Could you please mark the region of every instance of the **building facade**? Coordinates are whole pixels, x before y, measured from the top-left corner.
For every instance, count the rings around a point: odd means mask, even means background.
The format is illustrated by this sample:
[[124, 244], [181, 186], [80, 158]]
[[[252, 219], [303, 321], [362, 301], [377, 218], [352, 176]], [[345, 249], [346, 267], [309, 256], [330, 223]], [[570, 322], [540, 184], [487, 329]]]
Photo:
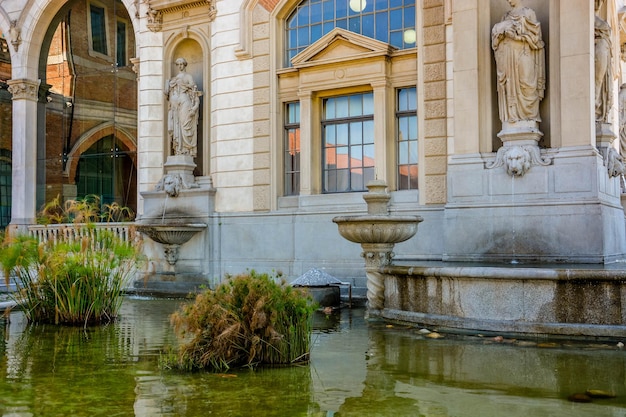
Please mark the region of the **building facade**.
[[[514, 145], [504, 131], [498, 109], [498, 79], [491, 32], [513, 6], [503, 0], [71, 0], [10, 0], [0, 4], [0, 26], [7, 42], [0, 68], [6, 87], [0, 91], [0, 106], [11, 109], [11, 123], [1, 117], [0, 145], [12, 162], [9, 186], [4, 189], [0, 170], [0, 210], [5, 190], [11, 194], [10, 228], [23, 229], [34, 222], [38, 207], [58, 194], [68, 199], [91, 194], [135, 208], [140, 220], [155, 206], [146, 207], [173, 151], [167, 130], [168, 104], [163, 87], [175, 75], [177, 58], [186, 58], [186, 68], [200, 91], [194, 176], [199, 188], [213, 190], [202, 203], [206, 230], [181, 247], [177, 264], [166, 266], [159, 244], [146, 242], [152, 272], [163, 273], [163, 286], [178, 276], [195, 274], [213, 283], [225, 274], [254, 269], [296, 277], [312, 268], [320, 268], [361, 288], [365, 285], [359, 246], [341, 239], [331, 218], [367, 210], [362, 197], [369, 179], [385, 180], [391, 193], [391, 213], [421, 215], [424, 219], [415, 238], [396, 247], [396, 259], [416, 261], [545, 262], [608, 263], [622, 259], [626, 253], [626, 238], [619, 177], [608, 168], [610, 148], [619, 153], [619, 87], [621, 83], [621, 1], [610, 0], [596, 10], [589, 0], [525, 0], [520, 3], [534, 12], [545, 46], [545, 79], [534, 142]], [[597, 17], [609, 25], [611, 103], [607, 102], [607, 117], [600, 124], [595, 116]], [[511, 173], [509, 145], [530, 155], [524, 170]]]

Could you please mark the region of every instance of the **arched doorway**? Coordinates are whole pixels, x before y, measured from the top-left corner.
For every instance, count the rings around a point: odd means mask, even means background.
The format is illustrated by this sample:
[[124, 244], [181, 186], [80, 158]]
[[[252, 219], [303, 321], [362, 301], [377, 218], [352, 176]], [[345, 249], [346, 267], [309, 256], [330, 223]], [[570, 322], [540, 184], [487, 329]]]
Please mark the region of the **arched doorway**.
[[[135, 39], [130, 17], [122, 2], [118, 0], [71, 0], [58, 12], [49, 28], [42, 46], [40, 72], [45, 100], [40, 100], [38, 126], [37, 205], [41, 206], [59, 195], [64, 200], [94, 195], [100, 196], [102, 203], [115, 202], [136, 211], [136, 169], [135, 165], [137, 128], [137, 85], [130, 58], [135, 57]], [[103, 134], [94, 141], [84, 142], [84, 137], [99, 131]], [[125, 140], [119, 140], [118, 131], [123, 131]]]

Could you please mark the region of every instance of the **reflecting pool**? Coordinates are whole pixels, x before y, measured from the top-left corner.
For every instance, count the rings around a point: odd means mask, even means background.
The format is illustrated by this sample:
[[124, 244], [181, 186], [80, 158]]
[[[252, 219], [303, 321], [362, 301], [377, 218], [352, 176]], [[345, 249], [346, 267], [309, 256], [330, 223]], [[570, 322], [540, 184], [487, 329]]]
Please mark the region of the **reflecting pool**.
[[[238, 371], [226, 374], [195, 373], [187, 374], [160, 369], [158, 364], [159, 354], [164, 347], [177, 345], [169, 323], [169, 315], [181, 304], [180, 300], [130, 298], [125, 299], [119, 322], [105, 327], [84, 329], [47, 326], [27, 326], [21, 313], [13, 312], [3, 327], [3, 341], [0, 345], [0, 416], [269, 416], [292, 417], [388, 416], [437, 417], [626, 416], [626, 351], [613, 345], [521, 342], [477, 337], [431, 339], [420, 334], [418, 329], [365, 323], [363, 309], [343, 310], [337, 316], [317, 316], [310, 364], [305, 366]], [[595, 398], [589, 403], [568, 402], [568, 396], [591, 389], [614, 394], [616, 398]]]

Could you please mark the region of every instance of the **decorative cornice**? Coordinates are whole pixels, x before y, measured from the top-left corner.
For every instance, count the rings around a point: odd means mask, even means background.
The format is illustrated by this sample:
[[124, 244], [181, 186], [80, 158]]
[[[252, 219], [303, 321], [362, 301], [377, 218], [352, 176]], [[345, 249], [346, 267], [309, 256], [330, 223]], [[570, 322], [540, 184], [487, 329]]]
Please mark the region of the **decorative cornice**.
[[38, 101], [38, 95], [39, 87], [41, 80], [36, 80], [21, 79], [17, 80], [7, 80], [8, 87], [8, 91], [12, 94], [12, 100], [23, 99], [29, 99], [34, 101]]
[[208, 7], [208, 17], [210, 22], [214, 20], [217, 13], [217, 9], [215, 5], [215, 0], [161, 0], [148, 0], [148, 10], [147, 14], [148, 22], [147, 26], [151, 31], [156, 32], [162, 30], [163, 16], [170, 13], [179, 12], [195, 8], [204, 7]]

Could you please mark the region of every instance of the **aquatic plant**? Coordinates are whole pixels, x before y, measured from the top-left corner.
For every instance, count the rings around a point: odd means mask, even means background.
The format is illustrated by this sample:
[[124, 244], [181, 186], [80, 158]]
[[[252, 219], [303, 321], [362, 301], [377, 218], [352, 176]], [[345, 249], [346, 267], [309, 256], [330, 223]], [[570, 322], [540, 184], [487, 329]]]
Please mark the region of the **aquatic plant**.
[[38, 224], [53, 224], [72, 223], [76, 224], [96, 222], [116, 222], [133, 221], [135, 214], [129, 207], [123, 206], [116, 202], [108, 204], [101, 204], [100, 196], [94, 195], [89, 195], [80, 199], [69, 199], [62, 202], [60, 194], [42, 207], [37, 217]]
[[39, 242], [34, 238], [21, 235], [6, 239], [0, 249], [0, 259], [6, 279], [13, 276], [18, 290], [11, 295], [24, 311], [29, 321], [41, 323], [69, 324], [73, 325], [84, 324], [105, 323], [114, 319], [121, 305], [123, 292], [130, 280], [140, 259], [138, 250], [134, 242], [126, 242], [109, 231], [90, 228], [91, 232], [76, 240], [57, 242]]
[[128, 241], [110, 231], [96, 228], [94, 221], [100, 217], [98, 200], [88, 199], [76, 201], [67, 201], [62, 206], [57, 198], [43, 208], [40, 218], [47, 218], [50, 222], [74, 220], [75, 232], [41, 242], [33, 237], [22, 235], [8, 235], [0, 247], [0, 260], [7, 283], [13, 276], [18, 289], [12, 296], [24, 311], [29, 321], [33, 322], [77, 325], [109, 322], [115, 318], [122, 302], [122, 295], [141, 259], [139, 242], [132, 240]]
[[251, 271], [249, 273], [233, 276], [227, 276], [225, 281], [213, 290], [207, 290], [197, 295], [194, 302], [183, 306], [172, 317], [172, 322], [177, 333], [182, 340], [177, 356], [172, 366], [185, 370], [202, 369], [218, 372], [222, 372], [230, 368], [245, 366], [253, 367], [260, 364], [290, 364], [307, 361], [309, 356], [312, 314], [316, 308], [308, 295], [282, 282], [278, 282], [268, 274], [261, 274]]

